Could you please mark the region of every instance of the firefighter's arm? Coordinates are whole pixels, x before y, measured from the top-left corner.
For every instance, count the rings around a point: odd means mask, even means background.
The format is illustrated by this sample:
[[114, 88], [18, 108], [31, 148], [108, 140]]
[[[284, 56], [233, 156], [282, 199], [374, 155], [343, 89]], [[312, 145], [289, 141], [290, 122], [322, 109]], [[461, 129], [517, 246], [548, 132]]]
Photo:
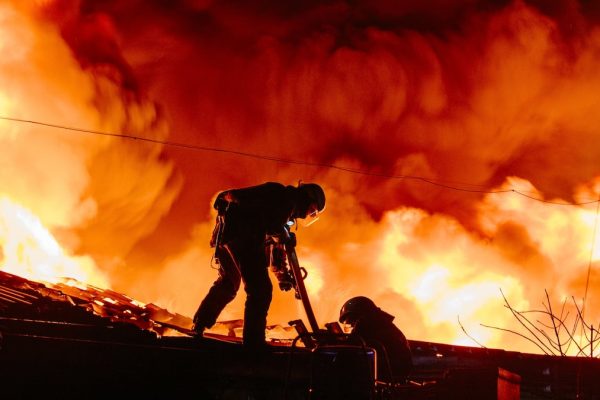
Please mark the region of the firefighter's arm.
[[274, 272], [275, 275], [278, 282], [278, 285], [281, 291], [288, 291], [295, 287], [295, 282], [293, 277], [289, 271], [290, 270], [284, 269], [286, 270], [281, 270]]
[[271, 269], [278, 281], [279, 287], [282, 291], [289, 291], [295, 286], [295, 282], [293, 277], [287, 266], [287, 258], [283, 244], [277, 243], [272, 246], [271, 251]]

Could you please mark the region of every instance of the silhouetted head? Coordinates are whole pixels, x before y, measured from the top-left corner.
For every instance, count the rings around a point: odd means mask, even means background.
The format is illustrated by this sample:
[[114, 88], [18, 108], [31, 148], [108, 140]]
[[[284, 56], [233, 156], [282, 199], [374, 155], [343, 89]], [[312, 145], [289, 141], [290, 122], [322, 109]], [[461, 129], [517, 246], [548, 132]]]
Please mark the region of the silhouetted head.
[[379, 309], [372, 300], [367, 297], [359, 296], [350, 299], [344, 303], [340, 311], [339, 322], [354, 326], [357, 321], [377, 311]]
[[320, 185], [313, 183], [300, 183], [298, 186], [298, 202], [295, 213], [295, 217], [303, 219], [308, 218], [313, 221], [304, 225], [308, 225], [318, 219], [318, 215], [324, 210], [326, 201], [324, 192]]

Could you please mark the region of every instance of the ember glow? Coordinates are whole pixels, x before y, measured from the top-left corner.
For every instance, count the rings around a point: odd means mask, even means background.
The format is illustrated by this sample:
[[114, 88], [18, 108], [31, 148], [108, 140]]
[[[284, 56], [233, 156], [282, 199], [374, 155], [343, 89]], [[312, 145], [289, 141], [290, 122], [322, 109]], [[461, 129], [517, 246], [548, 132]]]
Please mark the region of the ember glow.
[[[284, 2], [267, 10], [262, 2], [225, 3], [218, 1], [56, 1], [0, 2], [0, 115], [14, 120], [0, 119], [0, 221], [1, 269], [44, 281], [65, 275], [191, 316], [215, 277], [208, 242], [214, 218], [210, 204], [220, 190], [272, 181], [321, 183], [327, 192], [327, 210], [314, 226], [298, 229], [298, 257], [309, 273], [307, 285], [319, 323], [334, 321], [345, 299], [366, 294], [392, 315], [410, 339], [474, 345], [458, 322], [478, 341], [490, 347], [538, 351], [510, 334], [480, 324], [513, 329], [516, 323], [502, 302], [501, 289], [515, 309], [540, 309], [547, 289], [553, 301], [586, 298], [586, 320], [595, 321], [600, 317], [600, 238], [597, 203], [600, 196], [600, 98], [600, 10], [589, 2], [483, 1], [447, 2], [309, 2], [293, 9]], [[282, 324], [303, 315], [299, 302], [276, 288], [268, 324]], [[242, 318], [242, 295], [221, 314], [223, 321]], [[154, 143], [94, 134], [89, 131], [131, 135], [151, 139]], [[20, 121], [16, 119], [84, 129], [87, 133]], [[187, 147], [156, 144], [167, 140]]]
[[0, 244], [3, 256], [1, 262], [2, 270], [11, 273], [33, 280], [56, 283], [66, 278], [73, 278], [81, 282], [85, 282], [100, 286], [108, 286], [108, 281], [106, 275], [96, 267], [91, 257], [75, 257], [67, 254], [48, 230], [44, 227], [39, 219], [24, 208], [12, 202], [6, 198], [0, 198]]

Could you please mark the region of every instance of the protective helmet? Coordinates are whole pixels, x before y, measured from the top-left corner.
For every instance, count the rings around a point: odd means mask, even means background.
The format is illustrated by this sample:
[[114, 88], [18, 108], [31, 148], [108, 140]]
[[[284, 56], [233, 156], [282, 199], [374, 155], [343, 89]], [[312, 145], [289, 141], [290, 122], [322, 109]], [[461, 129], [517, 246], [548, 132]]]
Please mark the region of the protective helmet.
[[339, 322], [351, 324], [357, 320], [363, 317], [376, 311], [378, 308], [372, 300], [366, 297], [362, 296], [358, 296], [350, 299], [341, 307], [340, 313]]
[[306, 196], [311, 203], [316, 205], [318, 211], [321, 212], [325, 207], [326, 200], [325, 198], [325, 194], [323, 190], [320, 185], [313, 183], [300, 183], [298, 187]]

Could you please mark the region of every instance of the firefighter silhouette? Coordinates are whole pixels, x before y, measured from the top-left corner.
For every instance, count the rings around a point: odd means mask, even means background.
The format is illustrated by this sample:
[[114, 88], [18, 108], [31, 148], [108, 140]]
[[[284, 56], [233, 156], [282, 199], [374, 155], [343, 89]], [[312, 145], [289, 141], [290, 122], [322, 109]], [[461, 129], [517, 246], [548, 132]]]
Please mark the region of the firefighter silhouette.
[[367, 297], [359, 296], [350, 299], [341, 307], [339, 321], [344, 324], [348, 324], [352, 326], [351, 336], [357, 341], [375, 349], [377, 353], [377, 367], [379, 380], [396, 383], [404, 383], [412, 368], [412, 357], [408, 341], [403, 333], [393, 322], [394, 317], [377, 307], [373, 301]]
[[[213, 326], [225, 306], [234, 299], [242, 280], [246, 294], [244, 314], [243, 341], [244, 345], [250, 347], [262, 347], [265, 343], [266, 318], [272, 297], [272, 285], [268, 275], [269, 259], [266, 242], [267, 236], [280, 234], [289, 221], [300, 219], [314, 221], [325, 208], [325, 193], [319, 185], [312, 183], [302, 183], [297, 186], [285, 186], [279, 183], [269, 182], [260, 185], [224, 191], [217, 196], [214, 207], [219, 213], [210, 246], [215, 247], [215, 255], [219, 264], [219, 275], [200, 305], [194, 317], [194, 330], [200, 337], [205, 329]], [[281, 290], [289, 290], [292, 286], [285, 282], [280, 282]]]

